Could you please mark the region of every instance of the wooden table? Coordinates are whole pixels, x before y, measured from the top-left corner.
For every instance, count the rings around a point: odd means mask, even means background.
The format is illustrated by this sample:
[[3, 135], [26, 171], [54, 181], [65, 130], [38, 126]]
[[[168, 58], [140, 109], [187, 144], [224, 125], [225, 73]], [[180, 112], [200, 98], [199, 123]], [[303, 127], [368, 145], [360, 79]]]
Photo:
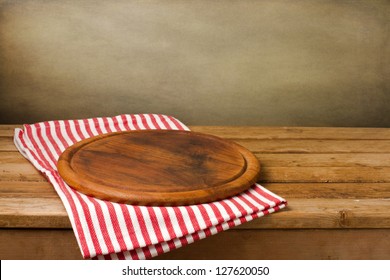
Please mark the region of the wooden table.
[[[205, 239], [188, 246], [160, 256], [159, 259], [390, 259], [390, 129], [374, 128], [314, 128], [292, 127], [205, 127], [193, 126], [192, 130], [212, 134], [233, 140], [254, 152], [262, 164], [262, 176], [260, 182], [270, 190], [286, 198], [289, 202], [288, 208], [279, 212]], [[13, 131], [16, 125], [1, 125], [0, 133], [0, 259], [80, 259], [81, 255], [64, 208], [53, 188], [33, 166], [17, 152], [12, 141]]]

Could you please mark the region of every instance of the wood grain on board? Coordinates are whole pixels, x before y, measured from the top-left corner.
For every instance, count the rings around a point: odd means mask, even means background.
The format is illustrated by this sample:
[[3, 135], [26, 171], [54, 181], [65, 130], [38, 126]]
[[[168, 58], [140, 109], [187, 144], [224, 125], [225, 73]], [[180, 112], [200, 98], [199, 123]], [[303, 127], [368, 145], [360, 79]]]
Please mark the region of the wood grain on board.
[[114, 202], [136, 205], [165, 206], [187, 205], [205, 203], [223, 199], [240, 193], [251, 187], [259, 178], [260, 166], [257, 158], [248, 150], [232, 142], [211, 135], [187, 131], [159, 130], [140, 130], [136, 131], [119, 132], [101, 135], [83, 140], [67, 148], [60, 157], [58, 163], [58, 171], [66, 183], [82, 193], [98, 198]]

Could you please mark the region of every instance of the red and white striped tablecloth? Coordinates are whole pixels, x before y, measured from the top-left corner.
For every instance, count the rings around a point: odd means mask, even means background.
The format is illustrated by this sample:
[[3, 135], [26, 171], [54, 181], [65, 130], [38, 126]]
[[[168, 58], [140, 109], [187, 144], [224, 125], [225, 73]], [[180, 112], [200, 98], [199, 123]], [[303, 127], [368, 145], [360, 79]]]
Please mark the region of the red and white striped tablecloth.
[[61, 199], [69, 216], [74, 232], [84, 258], [103, 259], [147, 259], [183, 246], [251, 220], [274, 212], [286, 206], [286, 201], [258, 184], [253, 185], [249, 190], [228, 199], [205, 204], [175, 207], [160, 207], [136, 206], [109, 202], [84, 195], [70, 187], [63, 181], [57, 170], [57, 161], [61, 153], [69, 146], [84, 139], [101, 134], [119, 131], [150, 129], [190, 130], [184, 124], [171, 116], [152, 114], [126, 115], [112, 117], [94, 118], [78, 120], [68, 120], [50, 121], [24, 125], [22, 129], [16, 129], [14, 140], [16, 146], [23, 156], [27, 158], [39, 171], [43, 173], [54, 187]]

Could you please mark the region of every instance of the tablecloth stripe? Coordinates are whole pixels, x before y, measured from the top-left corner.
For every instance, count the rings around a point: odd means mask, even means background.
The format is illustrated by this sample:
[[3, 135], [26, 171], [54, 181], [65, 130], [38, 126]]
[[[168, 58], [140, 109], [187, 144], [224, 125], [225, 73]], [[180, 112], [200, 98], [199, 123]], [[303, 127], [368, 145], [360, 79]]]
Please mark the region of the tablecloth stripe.
[[109, 202], [90, 197], [78, 192], [66, 184], [59, 175], [56, 167], [59, 156], [67, 147], [81, 140], [101, 134], [120, 131], [147, 129], [190, 130], [185, 125], [173, 117], [159, 114], [141, 114], [131, 115], [126, 114], [113, 117], [92, 118], [81, 120], [64, 120], [43, 122], [25, 126], [15, 131], [15, 144], [23, 155], [32, 162], [35, 167], [45, 175], [52, 184], [63, 202], [68, 215], [82, 254], [84, 258], [105, 259], [147, 259], [183, 246], [264, 215], [271, 213], [285, 207], [287, 201], [257, 184], [248, 190], [236, 196], [216, 202], [189, 206], [169, 207], [152, 207], [128, 205]]

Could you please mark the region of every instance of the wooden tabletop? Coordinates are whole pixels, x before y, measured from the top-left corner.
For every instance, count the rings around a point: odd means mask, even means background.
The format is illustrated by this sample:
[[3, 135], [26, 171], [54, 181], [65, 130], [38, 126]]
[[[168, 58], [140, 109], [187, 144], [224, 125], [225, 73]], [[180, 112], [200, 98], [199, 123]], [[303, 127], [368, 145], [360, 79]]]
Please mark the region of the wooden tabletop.
[[[279, 212], [240, 226], [237, 230], [262, 229], [390, 229], [390, 129], [384, 128], [315, 128], [293, 127], [228, 127], [194, 126], [190, 128], [194, 131], [206, 133], [232, 140], [253, 152], [258, 158], [262, 166], [260, 183], [270, 190], [288, 200], [288, 207]], [[12, 140], [14, 128], [18, 125], [0, 125], [0, 228], [14, 228], [69, 229], [71, 226], [63, 205], [52, 187], [42, 175], [25, 159], [17, 151]]]

